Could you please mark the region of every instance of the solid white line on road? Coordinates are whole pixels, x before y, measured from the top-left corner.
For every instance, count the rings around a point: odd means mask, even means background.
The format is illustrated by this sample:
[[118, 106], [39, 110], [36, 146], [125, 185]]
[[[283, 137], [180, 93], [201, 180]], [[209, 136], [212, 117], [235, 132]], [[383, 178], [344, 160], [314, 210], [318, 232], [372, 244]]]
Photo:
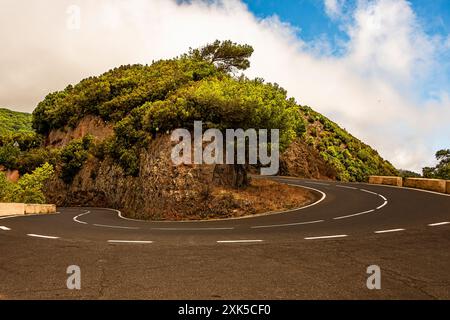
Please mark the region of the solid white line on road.
[[443, 225], [450, 224], [450, 222], [444, 221], [446, 222], [441, 222], [428, 224], [428, 226], [439, 226]]
[[11, 229], [5, 226], [0, 226], [0, 230], [8, 231], [12, 230]]
[[362, 212], [348, 215], [336, 217], [332, 218], [335, 220], [343, 219], [347, 218], [361, 215], [366, 214], [372, 212], [376, 211], [374, 210], [376, 209], [372, 209], [370, 210], [369, 210]]
[[4, 216], [0, 217], [0, 221], [2, 219], [5, 219], [17, 217], [23, 216], [25, 215], [6, 215], [8, 216]]
[[294, 223], [285, 224], [269, 225], [252, 226], [251, 228], [264, 228], [281, 227], [292, 226], [301, 225], [312, 224], [317, 223], [324, 222], [324, 220], [316, 220], [314, 221], [310, 221]]
[[326, 197], [326, 195], [324, 192], [314, 188], [303, 186], [304, 185], [287, 184], [287, 185], [299, 187], [313, 190], [320, 193], [322, 195], [320, 199], [313, 203], [306, 206], [301, 207], [297, 209], [288, 210], [291, 211], [305, 209], [312, 206], [316, 205], [323, 201]]
[[261, 242], [264, 240], [223, 240], [221, 241], [217, 241], [217, 243], [246, 243], [257, 242]]
[[381, 198], [387, 202], [387, 198], [380, 194], [378, 194]]
[[336, 238], [340, 238], [347, 237], [347, 235], [331, 235], [329, 236], [322, 236], [310, 237], [306, 237], [303, 239], [307, 240], [324, 239]]
[[385, 206], [388, 202], [389, 201], [385, 200], [384, 203], [376, 208], [377, 210], [380, 209]]
[[28, 236], [33, 237], [39, 238], [52, 239], [59, 239], [59, 237], [51, 236], [42, 235], [34, 234], [27, 234]]
[[396, 229], [391, 229], [385, 230], [375, 231], [374, 233], [378, 234], [383, 233], [396, 232], [403, 231], [406, 229], [400, 228]]
[[372, 194], [379, 195], [378, 193], [374, 192], [364, 189], [358, 189], [364, 192]]
[[336, 187], [338, 187], [350, 189], [357, 190], [357, 188], [343, 185], [336, 185]]
[[86, 222], [78, 220], [78, 218], [89, 213], [90, 213], [90, 211], [86, 211], [88, 212], [85, 212], [74, 217], [73, 220], [74, 221], [81, 224], [89, 224]]
[[112, 228], [125, 229], [129, 229], [136, 230], [141, 228], [138, 227], [133, 227], [119, 226], [109, 225], [97, 224], [93, 224], [94, 226], [101, 227]]
[[136, 240], [109, 240], [106, 242], [111, 243], [125, 243], [142, 244], [150, 244], [154, 242], [152, 241]]

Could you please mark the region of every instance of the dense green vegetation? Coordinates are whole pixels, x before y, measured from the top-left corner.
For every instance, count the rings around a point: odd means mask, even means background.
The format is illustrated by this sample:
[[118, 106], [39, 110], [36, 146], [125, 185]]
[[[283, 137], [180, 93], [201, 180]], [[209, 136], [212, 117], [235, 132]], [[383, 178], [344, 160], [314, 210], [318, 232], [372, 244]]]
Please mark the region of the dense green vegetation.
[[8, 202], [29, 203], [40, 204], [45, 203], [45, 197], [43, 191], [44, 182], [52, 176], [54, 172], [53, 166], [47, 163], [34, 170], [31, 174], [26, 174], [21, 177], [17, 183], [9, 182], [4, 173], [0, 172], [0, 202]]
[[414, 171], [400, 169], [399, 172], [399, 176], [403, 178], [418, 178], [422, 177], [419, 173], [413, 172]]
[[31, 114], [27, 113], [18, 112], [9, 110], [8, 109], [0, 108], [0, 135], [12, 133], [23, 132], [32, 132], [32, 118]]
[[324, 160], [335, 168], [337, 172], [337, 178], [344, 181], [364, 181], [370, 175], [398, 175], [397, 171], [391, 164], [380, 157], [378, 152], [351, 135], [345, 130], [341, 128], [336, 124], [307, 106], [300, 107], [302, 115], [308, 124], [306, 133], [304, 137], [307, 143], [317, 149]]
[[38, 106], [33, 114], [33, 126], [38, 133], [45, 135], [51, 130], [69, 126], [74, 127], [82, 117], [89, 114], [99, 116], [106, 121], [114, 123], [115, 137], [97, 147], [103, 156], [112, 156], [124, 169], [127, 174], [139, 175], [139, 156], [149, 140], [161, 132], [166, 132], [178, 127], [191, 128], [195, 120], [202, 120], [210, 128], [280, 128], [281, 147], [286, 147], [298, 134], [302, 134], [304, 127], [298, 112], [298, 107], [293, 99], [287, 99], [286, 91], [275, 84], [267, 83], [259, 79], [251, 80], [243, 76], [235, 77], [230, 73], [249, 67], [248, 58], [254, 50], [250, 46], [244, 45], [237, 45], [229, 41], [217, 42], [203, 48], [192, 50], [187, 54], [175, 59], [158, 61], [149, 66], [145, 65], [122, 66], [99, 76], [86, 79], [74, 86], [69, 86], [63, 91], [49, 94]]
[[440, 162], [434, 167], [427, 167], [423, 168], [423, 175], [425, 178], [429, 178], [444, 179], [450, 180], [450, 149], [444, 149], [437, 151], [435, 155], [436, 159]]
[[[170, 60], [161, 60], [148, 65], [129, 65], [116, 68], [96, 77], [90, 77], [77, 84], [46, 96], [33, 113], [33, 127], [37, 133], [8, 134], [0, 137], [0, 166], [19, 169], [22, 174], [31, 171], [48, 162], [56, 166], [61, 178], [69, 184], [91, 154], [99, 159], [110, 157], [122, 166], [126, 174], [137, 176], [139, 172], [140, 156], [150, 141], [160, 134], [180, 127], [191, 129], [195, 120], [202, 120], [206, 128], [257, 128], [280, 128], [281, 149], [286, 148], [295, 138], [304, 139], [318, 150], [327, 163], [335, 168], [340, 180], [361, 181], [371, 174], [397, 174], [392, 165], [381, 158], [376, 151], [352, 136], [334, 123], [306, 106], [299, 106], [293, 98], [288, 98], [285, 90], [276, 84], [266, 83], [261, 79], [250, 79], [236, 73], [249, 67], [249, 58], [253, 51], [249, 45], [238, 45], [230, 41], [216, 42], [199, 49], [192, 49], [186, 54]], [[113, 125], [115, 135], [99, 143], [94, 143], [91, 137], [73, 141], [63, 148], [43, 148], [43, 138], [52, 130], [76, 126], [85, 115], [94, 115]]]

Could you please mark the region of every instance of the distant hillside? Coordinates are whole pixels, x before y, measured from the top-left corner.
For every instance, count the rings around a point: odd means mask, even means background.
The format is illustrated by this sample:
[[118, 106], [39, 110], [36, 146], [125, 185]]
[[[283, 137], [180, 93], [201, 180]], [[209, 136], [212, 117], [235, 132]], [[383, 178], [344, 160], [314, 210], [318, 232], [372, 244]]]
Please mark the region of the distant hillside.
[[352, 135], [324, 116], [316, 112], [307, 106], [301, 106], [300, 109], [301, 114], [306, 123], [306, 131], [303, 140], [310, 146], [317, 150], [322, 158], [336, 170], [338, 180], [347, 181], [364, 181], [368, 175], [397, 175], [398, 173], [392, 164], [381, 157], [378, 152]]
[[28, 113], [18, 112], [3, 108], [0, 108], [0, 136], [7, 133], [28, 132], [34, 131], [32, 129], [32, 115]]

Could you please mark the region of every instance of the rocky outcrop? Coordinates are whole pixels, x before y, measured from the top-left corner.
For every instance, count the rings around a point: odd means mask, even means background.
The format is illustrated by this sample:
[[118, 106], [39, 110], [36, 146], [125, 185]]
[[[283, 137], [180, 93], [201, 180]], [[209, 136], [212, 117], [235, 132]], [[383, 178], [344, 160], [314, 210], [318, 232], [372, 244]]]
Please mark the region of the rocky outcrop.
[[300, 138], [299, 138], [292, 142], [289, 146], [280, 156], [280, 167], [279, 174], [281, 175], [317, 179], [329, 179], [336, 180], [336, 172], [330, 165], [326, 163], [317, 151]]
[[121, 167], [110, 159], [100, 160], [91, 156], [71, 184], [66, 184], [60, 179], [56, 177], [48, 182], [45, 191], [48, 200], [60, 206], [71, 206], [75, 205], [92, 206], [102, 206], [123, 209], [128, 216], [155, 220], [162, 219], [177, 219], [189, 216], [203, 218], [211, 215], [218, 216], [227, 216], [233, 208], [240, 205], [235, 200], [225, 196], [212, 196], [211, 191], [214, 178], [215, 165], [173, 165], [170, 157], [172, 146], [169, 135], [164, 135], [153, 140], [146, 151], [141, 153], [140, 175], [136, 177], [126, 176]]
[[96, 140], [103, 140], [108, 137], [114, 134], [113, 127], [111, 124], [107, 123], [99, 117], [88, 115], [78, 122], [75, 128], [67, 127], [67, 126], [62, 129], [52, 130], [47, 137], [46, 142], [46, 146], [59, 147], [64, 146], [68, 144], [71, 140], [81, 138], [88, 134], [92, 135]]

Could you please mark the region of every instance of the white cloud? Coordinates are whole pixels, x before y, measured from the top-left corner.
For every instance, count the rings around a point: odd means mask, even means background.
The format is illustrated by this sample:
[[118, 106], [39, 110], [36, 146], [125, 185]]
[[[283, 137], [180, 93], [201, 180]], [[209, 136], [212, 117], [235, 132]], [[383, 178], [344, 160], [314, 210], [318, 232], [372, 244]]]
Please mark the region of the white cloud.
[[345, 2], [345, 0], [324, 0], [325, 10], [328, 16], [329, 16], [334, 19], [340, 17], [342, 13], [342, 8]]
[[435, 47], [432, 39], [425, 35], [417, 21], [416, 17], [408, 2], [396, 0], [380, 0], [367, 2], [360, 1], [354, 15], [354, 22], [348, 26], [348, 32], [351, 39], [348, 45], [348, 58], [361, 70], [370, 74], [374, 73], [378, 76], [384, 76], [388, 80], [408, 81], [421, 74], [428, 68], [433, 56]]
[[[68, 83], [75, 83], [87, 76], [99, 74], [120, 64], [149, 63], [154, 59], [171, 57], [216, 39], [228, 39], [253, 45], [255, 50], [247, 75], [264, 77], [268, 81], [279, 83], [302, 104], [307, 104], [326, 115], [375, 148], [385, 157], [399, 167], [418, 170], [423, 166], [432, 164], [435, 149], [449, 141], [450, 102], [447, 91], [443, 90], [433, 101], [423, 102], [412, 88], [417, 85], [417, 80], [433, 67], [435, 42], [422, 32], [408, 3], [402, 0], [360, 1], [354, 13], [354, 19], [342, 19], [350, 38], [341, 57], [326, 55], [327, 42], [307, 44], [296, 36], [296, 30], [276, 17], [257, 19], [237, 0], [218, 2], [193, 1], [179, 5], [174, 1], [162, 0], [137, 0], [59, 1], [43, 0], [38, 3], [24, 0], [3, 0], [4, 8], [0, 13], [0, 40], [2, 44], [0, 59], [0, 105], [29, 112], [48, 92], [64, 88]], [[66, 8], [72, 4], [80, 5], [82, 22], [80, 31], [72, 31], [66, 28]], [[343, 1], [336, 1], [335, 9], [341, 8]]]

